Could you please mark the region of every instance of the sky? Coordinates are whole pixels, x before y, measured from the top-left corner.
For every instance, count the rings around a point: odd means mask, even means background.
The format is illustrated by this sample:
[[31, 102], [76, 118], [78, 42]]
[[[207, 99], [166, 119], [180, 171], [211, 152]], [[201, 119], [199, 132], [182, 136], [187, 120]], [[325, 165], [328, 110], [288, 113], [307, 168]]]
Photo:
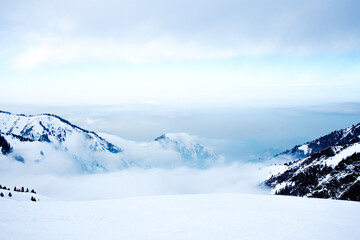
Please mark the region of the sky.
[[358, 1], [310, 0], [301, 1], [229, 0], [187, 1], [144, 0], [122, 1], [105, 0], [101, 1], [68, 0], [58, 1], [31, 0], [27, 1], [0, 1], [0, 79], [2, 90], [0, 97], [1, 104], [101, 105], [142, 104], [187, 107], [230, 106], [297, 106], [360, 101], [360, 18]]

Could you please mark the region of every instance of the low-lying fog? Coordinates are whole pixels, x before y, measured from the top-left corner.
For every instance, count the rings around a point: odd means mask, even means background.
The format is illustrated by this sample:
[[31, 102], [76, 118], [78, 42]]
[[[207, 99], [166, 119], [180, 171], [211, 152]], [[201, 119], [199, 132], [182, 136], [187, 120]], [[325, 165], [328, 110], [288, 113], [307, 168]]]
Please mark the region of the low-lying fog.
[[257, 163], [241, 164], [235, 164], [207, 169], [192, 169], [183, 167], [172, 169], [128, 169], [114, 172], [99, 174], [73, 175], [37, 174], [22, 174], [1, 172], [0, 177], [0, 183], [5, 184], [12, 188], [15, 186], [19, 187], [23, 186], [33, 188], [40, 194], [55, 200], [85, 200], [106, 199], [150, 195], [190, 194], [203, 193], [237, 192], [246, 193], [268, 193], [268, 190], [261, 187], [259, 183], [269, 176], [269, 168], [264, 168], [264, 164]]

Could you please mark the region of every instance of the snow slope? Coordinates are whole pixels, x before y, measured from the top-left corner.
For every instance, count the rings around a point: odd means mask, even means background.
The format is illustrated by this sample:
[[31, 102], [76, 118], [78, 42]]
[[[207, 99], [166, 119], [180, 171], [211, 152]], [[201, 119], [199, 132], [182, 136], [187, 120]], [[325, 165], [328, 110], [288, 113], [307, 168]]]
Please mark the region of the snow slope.
[[[32, 115], [14, 114], [0, 111], [0, 135], [11, 145], [11, 151], [5, 154], [0, 154], [0, 157], [3, 161], [2, 168], [28, 168], [27, 171], [42, 172], [54, 172], [62, 174], [71, 173], [92, 173], [125, 168], [129, 165], [122, 157], [120, 148], [107, 141], [99, 136], [94, 132], [88, 131], [72, 124], [66, 120], [55, 115], [49, 114]], [[14, 160], [22, 164], [12, 163]]]
[[50, 142], [65, 150], [76, 148], [79, 144], [84, 145], [92, 151], [108, 151], [114, 153], [118, 153], [122, 150], [108, 142], [104, 139], [100, 137], [94, 132], [88, 131], [72, 124], [66, 120], [58, 116], [50, 114], [30, 115], [16, 114], [0, 111], [0, 132], [18, 136], [34, 141], [45, 142]]
[[266, 185], [273, 188], [273, 192], [277, 194], [326, 198], [360, 201], [360, 143], [350, 144], [330, 147], [301, 160], [288, 164], [287, 170], [274, 175], [265, 182]]
[[65, 202], [61, 201], [20, 202], [0, 198], [0, 227], [1, 239], [6, 240], [29, 239], [27, 240], [85, 239], [89, 240], [93, 239], [164, 240], [172, 239], [187, 240], [195, 239], [214, 240], [222, 239], [231, 240], [262, 240], [315, 239], [319, 240], [358, 239], [360, 232], [358, 225], [360, 221], [360, 203], [356, 202], [313, 199], [265, 195], [227, 194], [203, 194], [195, 195], [154, 196], [93, 201]]

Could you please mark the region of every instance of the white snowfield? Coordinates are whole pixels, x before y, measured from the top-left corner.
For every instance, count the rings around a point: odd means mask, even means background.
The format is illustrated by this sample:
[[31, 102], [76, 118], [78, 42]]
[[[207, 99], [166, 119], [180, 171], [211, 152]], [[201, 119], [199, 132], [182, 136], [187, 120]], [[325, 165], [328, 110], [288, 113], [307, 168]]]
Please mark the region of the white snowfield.
[[57, 201], [21, 202], [0, 198], [0, 236], [1, 240], [32, 239], [40, 240], [73, 239], [115, 239], [144, 240], [148, 239], [161, 240], [177, 239], [186, 240], [194, 239], [215, 240], [224, 239], [228, 240], [285, 239], [322, 239], [327, 240], [350, 239], [359, 239], [360, 233], [360, 203], [347, 201], [314, 199], [265, 195], [231, 194], [201, 194], [193, 195], [154, 196], [91, 201]]
[[354, 144], [345, 149], [338, 152], [337, 153], [335, 156], [331, 157], [327, 160], [327, 164], [333, 166], [335, 166], [339, 164], [342, 160], [347, 158], [355, 153], [359, 153], [360, 151], [360, 144], [358, 143], [354, 143]]

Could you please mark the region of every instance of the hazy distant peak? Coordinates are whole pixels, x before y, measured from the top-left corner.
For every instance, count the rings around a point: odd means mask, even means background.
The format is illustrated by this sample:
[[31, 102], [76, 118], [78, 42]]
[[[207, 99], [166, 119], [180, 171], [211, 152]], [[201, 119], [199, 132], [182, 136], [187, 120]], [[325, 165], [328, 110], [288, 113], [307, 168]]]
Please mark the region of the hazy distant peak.
[[198, 142], [198, 137], [190, 135], [187, 133], [167, 133], [155, 138], [154, 141], [161, 145], [163, 148], [172, 149], [180, 153], [183, 159], [188, 162], [191, 166], [203, 167], [207, 167], [215, 163], [219, 163], [223, 161], [223, 157], [211, 149], [203, 145]]

